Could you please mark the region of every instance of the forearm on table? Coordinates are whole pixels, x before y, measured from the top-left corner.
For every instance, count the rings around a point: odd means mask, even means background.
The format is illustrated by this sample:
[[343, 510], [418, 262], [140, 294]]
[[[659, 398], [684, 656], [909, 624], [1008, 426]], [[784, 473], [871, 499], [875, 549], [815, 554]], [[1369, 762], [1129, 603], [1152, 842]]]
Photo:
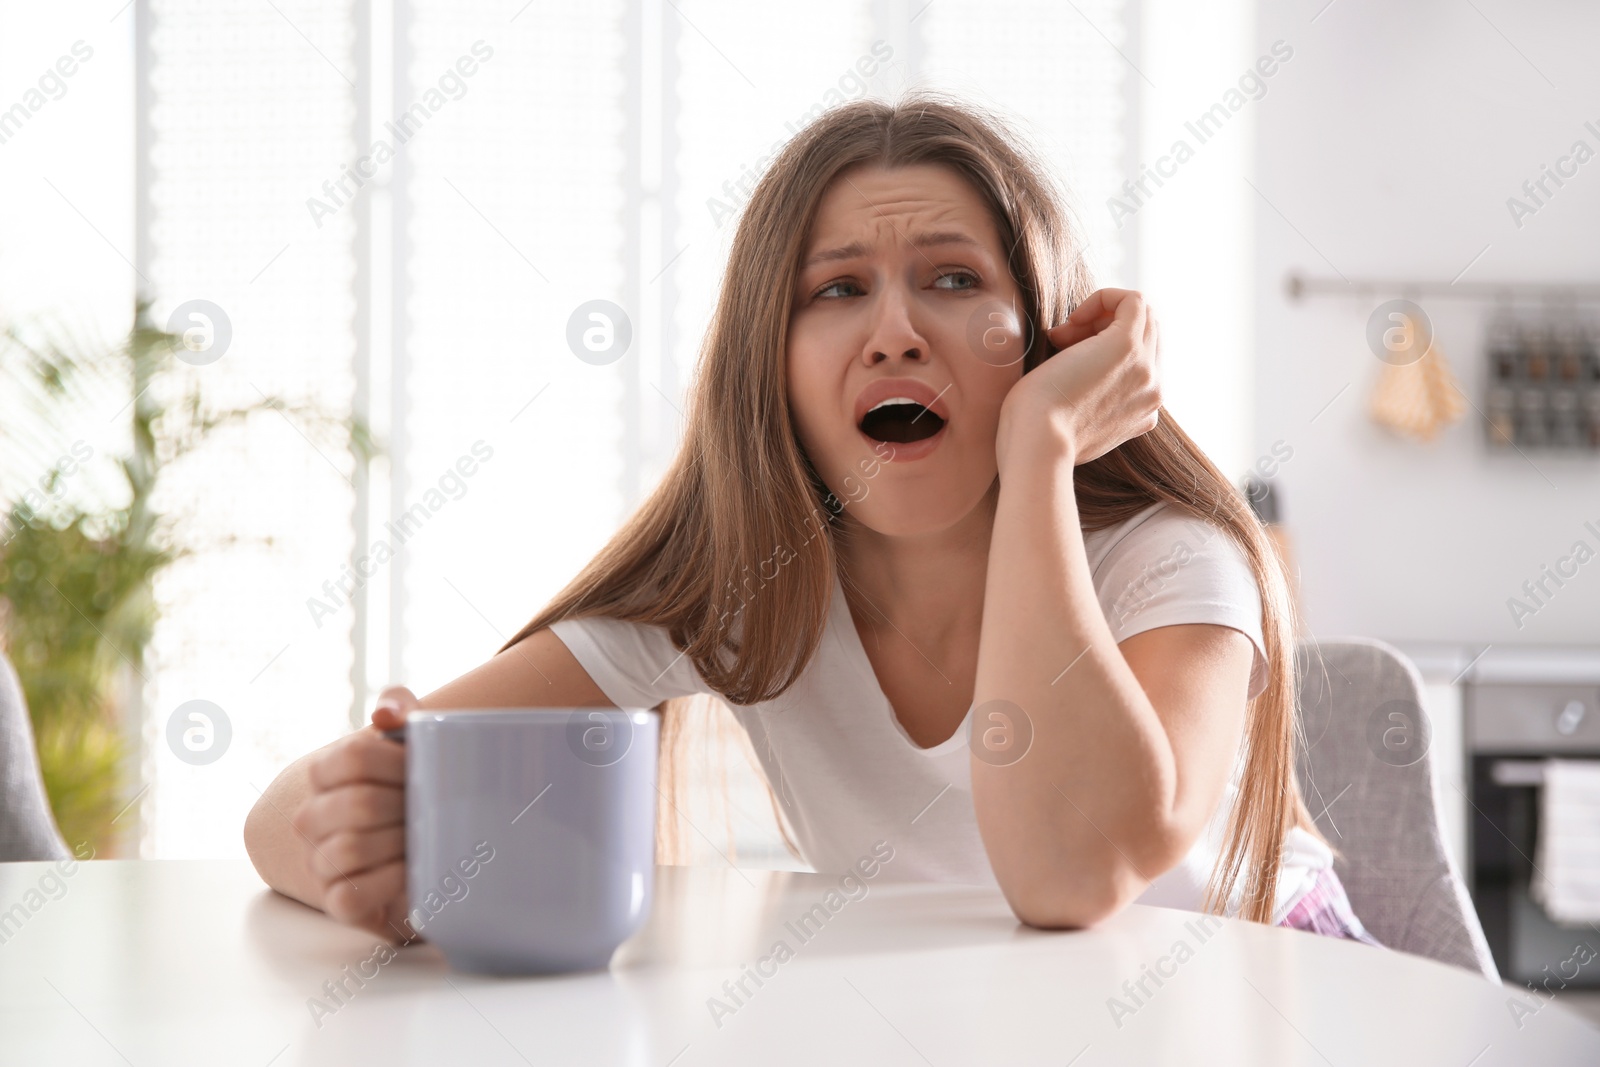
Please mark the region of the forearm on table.
[[1020, 919], [1040, 925], [1089, 925], [1124, 905], [1172, 863], [1176, 838], [1171, 819], [1176, 792], [1176, 768], [1170, 742], [1150, 701], [1120, 651], [1098, 604], [1079, 523], [1069, 450], [1051, 454], [1035, 453], [1013, 465], [1002, 479], [990, 549], [974, 703], [981, 732], [985, 703], [1001, 699], [1019, 707], [1032, 729], [1031, 747], [1016, 762], [999, 766], [971, 756], [973, 798], [980, 829], [996, 877]]
[[312, 792], [307, 766], [313, 752], [289, 765], [266, 787], [247, 816], [244, 828], [244, 837], [248, 853], [259, 875], [274, 890], [315, 908], [322, 909], [322, 887], [305, 863], [303, 843], [297, 840], [299, 832], [289, 821]]

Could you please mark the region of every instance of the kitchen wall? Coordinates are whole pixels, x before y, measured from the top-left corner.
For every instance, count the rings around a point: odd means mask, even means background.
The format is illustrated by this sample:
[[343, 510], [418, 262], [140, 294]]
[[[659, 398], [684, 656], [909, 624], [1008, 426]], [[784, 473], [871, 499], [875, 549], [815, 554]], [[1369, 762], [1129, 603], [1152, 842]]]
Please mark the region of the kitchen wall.
[[[1258, 58], [1252, 47], [1253, 0], [1141, 0], [1137, 7], [1139, 51], [1129, 90], [1138, 94], [1138, 151], [1116, 195], [1091, 209], [1107, 212], [1131, 246], [1129, 262], [1161, 328], [1163, 402], [1171, 416], [1226, 473], [1239, 473], [1256, 459], [1251, 449], [1253, 292], [1252, 193], [1242, 177], [1250, 168], [1254, 116], [1250, 105], [1243, 106], [1201, 144], [1184, 125], [1216, 102]], [[1180, 139], [1193, 149], [1178, 163], [1172, 148]]]
[[[1294, 52], [1252, 108], [1257, 127], [1253, 225], [1256, 269], [1254, 451], [1293, 451], [1276, 474], [1299, 565], [1307, 621], [1317, 637], [1362, 634], [1403, 642], [1438, 641], [1501, 645], [1600, 642], [1600, 556], [1585, 564], [1519, 626], [1506, 602], [1581, 541], [1600, 553], [1600, 455], [1491, 454], [1479, 414], [1471, 410], [1429, 445], [1398, 438], [1369, 420], [1365, 407], [1381, 366], [1364, 342], [1368, 314], [1394, 292], [1356, 293], [1291, 302], [1284, 293], [1285, 272], [1439, 281], [1600, 281], [1600, 16], [1600, 7], [1585, 3], [1464, 0], [1387, 4], [1369, 0], [1256, 4], [1257, 54], [1282, 39]], [[1492, 306], [1459, 299], [1418, 297], [1434, 323], [1436, 340], [1475, 406], [1484, 408], [1483, 328]], [[1515, 220], [1506, 202], [1582, 139], [1595, 154], [1531, 215]]]

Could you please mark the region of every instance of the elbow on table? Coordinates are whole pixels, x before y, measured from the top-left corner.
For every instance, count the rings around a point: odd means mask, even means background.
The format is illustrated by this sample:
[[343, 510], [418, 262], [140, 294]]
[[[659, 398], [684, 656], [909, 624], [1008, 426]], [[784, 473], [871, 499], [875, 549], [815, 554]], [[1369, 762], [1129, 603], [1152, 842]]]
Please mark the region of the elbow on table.
[[1043, 929], [1081, 929], [1094, 926], [1117, 914], [1143, 894], [1152, 882], [1141, 871], [1164, 871], [1177, 862], [1133, 868], [1124, 853], [1119, 852], [1101, 858], [1092, 868], [1102, 872], [1093, 877], [1054, 877], [1026, 890], [1008, 890], [1006, 894], [1015, 916], [1024, 924]]
[[1095, 926], [1118, 913], [1143, 891], [1142, 879], [1139, 885], [1118, 884], [1120, 880], [1108, 877], [1064, 891], [1060, 887], [1007, 897], [1019, 922], [1041, 929], [1083, 929]]
[[1019, 921], [1025, 925], [1044, 930], [1074, 930], [1091, 928], [1115, 913], [1085, 902], [1075, 901], [1050, 900], [1039, 903], [1030, 902], [1025, 905], [1013, 901], [1013, 911]]

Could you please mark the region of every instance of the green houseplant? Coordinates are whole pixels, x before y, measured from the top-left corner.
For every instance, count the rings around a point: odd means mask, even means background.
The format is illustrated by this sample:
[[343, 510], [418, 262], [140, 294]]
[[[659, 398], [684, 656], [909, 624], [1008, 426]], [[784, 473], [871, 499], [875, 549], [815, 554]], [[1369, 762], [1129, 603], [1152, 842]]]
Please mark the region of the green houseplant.
[[[0, 335], [0, 498], [0, 639], [15, 665], [28, 703], [45, 783], [58, 825], [71, 847], [87, 841], [99, 856], [112, 854], [116, 822], [129, 802], [126, 741], [147, 672], [145, 659], [159, 614], [152, 590], [160, 572], [195, 550], [182, 542], [181, 531], [151, 504], [164, 471], [222, 426], [275, 410], [318, 436], [339, 438], [362, 463], [375, 453], [364, 423], [270, 396], [249, 405], [217, 408], [207, 402], [203, 374], [177, 358], [183, 339], [150, 322], [148, 301], [139, 301], [126, 339], [113, 347], [84, 342], [61, 327], [10, 324]], [[86, 427], [115, 443], [98, 450], [79, 433]]]

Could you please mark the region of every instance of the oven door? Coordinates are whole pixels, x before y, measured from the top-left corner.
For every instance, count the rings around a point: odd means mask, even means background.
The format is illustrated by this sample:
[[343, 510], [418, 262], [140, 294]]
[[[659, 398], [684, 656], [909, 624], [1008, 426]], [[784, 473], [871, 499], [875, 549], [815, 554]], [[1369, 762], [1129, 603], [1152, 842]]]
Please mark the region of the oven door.
[[1557, 924], [1531, 896], [1540, 814], [1544, 758], [1600, 759], [1600, 687], [1496, 684], [1468, 684], [1465, 694], [1471, 811], [1468, 838], [1468, 885], [1493, 956], [1503, 978], [1521, 984], [1550, 984], [1550, 988], [1600, 988], [1600, 932], [1591, 924]]

